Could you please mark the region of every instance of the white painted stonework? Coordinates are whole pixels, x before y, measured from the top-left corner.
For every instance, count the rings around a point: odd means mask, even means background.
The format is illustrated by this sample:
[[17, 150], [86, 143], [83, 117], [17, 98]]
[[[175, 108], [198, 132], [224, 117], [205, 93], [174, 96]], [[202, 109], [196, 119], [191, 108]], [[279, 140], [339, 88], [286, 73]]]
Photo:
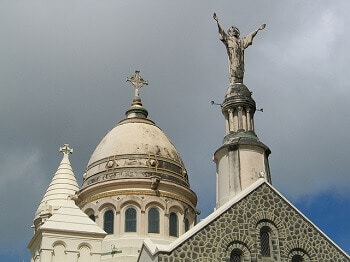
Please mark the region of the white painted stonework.
[[[40, 204], [34, 220], [35, 234], [32, 240], [28, 246], [32, 253], [32, 261], [136, 261], [144, 239], [149, 238], [155, 243], [162, 244], [169, 244], [195, 225], [198, 212], [196, 208], [197, 198], [194, 192], [190, 188], [187, 172], [182, 160], [174, 145], [158, 126], [147, 118], [147, 110], [143, 107], [139, 96], [135, 97], [132, 104], [127, 111], [125, 119], [120, 122], [103, 138], [94, 151], [88, 163], [86, 171], [83, 175], [83, 183], [81, 188], [78, 187], [74, 174], [69, 162], [68, 156], [72, 151], [69, 147], [65, 148], [63, 160]], [[150, 209], [157, 210], [159, 216], [157, 232], [151, 232], [148, 225], [152, 222], [149, 217]], [[131, 231], [125, 227], [131, 221], [126, 221], [126, 212], [130, 209], [135, 210], [135, 228]], [[112, 215], [112, 221], [107, 222], [106, 214]], [[175, 231], [171, 231], [171, 223], [175, 224]], [[171, 218], [176, 217], [176, 222], [170, 222]]]
[[77, 206], [72, 199], [78, 188], [77, 183], [68, 156], [72, 151], [66, 144], [61, 151], [63, 154], [63, 158], [39, 206], [35, 216], [34, 223], [35, 233], [28, 246], [31, 252], [31, 262], [64, 261], [87, 261], [96, 262], [101, 261], [101, 256], [102, 240], [107, 234], [99, 227]]
[[216, 208], [221, 206], [233, 197], [256, 181], [261, 177], [265, 178], [266, 180], [270, 182], [268, 176], [269, 170], [267, 165], [268, 161], [264, 153], [264, 149], [253, 145], [238, 145], [231, 148], [227, 146], [221, 148], [214, 154], [214, 160], [217, 165], [216, 179], [217, 178], [216, 184], [217, 186], [216, 191], [217, 197]]

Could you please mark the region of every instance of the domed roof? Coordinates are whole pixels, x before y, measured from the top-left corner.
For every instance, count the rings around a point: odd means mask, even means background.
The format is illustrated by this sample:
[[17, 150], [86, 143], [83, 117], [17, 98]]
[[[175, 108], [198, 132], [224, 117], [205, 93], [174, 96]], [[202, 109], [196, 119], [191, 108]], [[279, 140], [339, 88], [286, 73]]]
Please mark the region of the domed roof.
[[251, 94], [252, 94], [249, 90], [247, 86], [242, 83], [234, 83], [229, 86], [225, 96], [225, 98], [234, 97], [247, 97], [251, 98]]
[[130, 155], [155, 155], [167, 158], [182, 165], [182, 161], [176, 148], [162, 130], [151, 121], [146, 119], [139, 119], [127, 119], [122, 121], [105, 136], [96, 148], [89, 161], [88, 166], [92, 165], [100, 160], [113, 156]]
[[114, 181], [122, 179], [155, 179], [172, 183], [189, 188], [187, 172], [176, 148], [160, 128], [152, 121], [147, 118], [148, 111], [142, 105], [140, 98], [137, 93], [134, 98], [133, 103], [126, 113], [126, 118], [117, 124], [100, 142], [93, 153], [88, 163], [87, 169], [83, 176], [83, 181], [82, 190], [87, 187], [101, 183], [105, 184], [108, 181]]
[[177, 150], [170, 140], [159, 127], [156, 126], [154, 122], [145, 118], [137, 117], [130, 117], [130, 108], [127, 115], [131, 118], [124, 119], [105, 136], [98, 145], [89, 160], [86, 172], [83, 176], [83, 182], [82, 189], [91, 185], [109, 180], [135, 178], [147, 178], [158, 177], [163, 180], [173, 182], [189, 188], [187, 173], [181, 158]]

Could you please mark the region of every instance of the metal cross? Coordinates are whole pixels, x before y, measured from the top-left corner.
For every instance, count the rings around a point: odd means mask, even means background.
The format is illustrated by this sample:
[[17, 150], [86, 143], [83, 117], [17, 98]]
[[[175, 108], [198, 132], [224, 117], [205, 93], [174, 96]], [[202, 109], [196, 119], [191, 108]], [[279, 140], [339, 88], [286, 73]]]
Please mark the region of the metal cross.
[[139, 97], [139, 89], [144, 85], [148, 85], [148, 81], [146, 81], [139, 75], [140, 71], [135, 71], [135, 74], [133, 76], [129, 77], [125, 80], [131, 82], [135, 89], [135, 97]]
[[64, 146], [60, 147], [59, 150], [61, 152], [65, 155], [68, 155], [73, 153], [73, 148], [71, 148], [70, 149], [69, 144], [64, 144]]

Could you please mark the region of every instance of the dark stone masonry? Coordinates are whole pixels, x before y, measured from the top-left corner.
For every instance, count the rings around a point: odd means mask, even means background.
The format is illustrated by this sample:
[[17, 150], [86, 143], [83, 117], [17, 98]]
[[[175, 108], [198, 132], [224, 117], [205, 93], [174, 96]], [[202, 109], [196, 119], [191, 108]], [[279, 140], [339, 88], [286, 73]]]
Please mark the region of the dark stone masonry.
[[[232, 250], [239, 250], [241, 253], [241, 261], [247, 262], [256, 261], [301, 261], [305, 262], [312, 261], [316, 262], [325, 261], [350, 261], [340, 250], [287, 202], [278, 194], [265, 183], [227, 210], [204, 228], [180, 245], [171, 254], [159, 253], [159, 262], [192, 261], [218, 261], [229, 262]], [[262, 255], [261, 240], [260, 238], [262, 229], [268, 229], [269, 239], [269, 255]]]

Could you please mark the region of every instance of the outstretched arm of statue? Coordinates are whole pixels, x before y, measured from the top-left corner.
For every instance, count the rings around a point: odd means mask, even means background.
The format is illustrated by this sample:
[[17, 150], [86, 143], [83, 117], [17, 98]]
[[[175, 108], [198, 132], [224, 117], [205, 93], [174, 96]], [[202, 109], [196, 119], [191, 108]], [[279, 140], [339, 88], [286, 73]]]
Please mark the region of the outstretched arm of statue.
[[226, 34], [222, 27], [221, 26], [218, 20], [218, 17], [215, 12], [213, 15], [214, 20], [218, 23], [217, 24], [220, 36], [221, 36], [222, 39]]
[[266, 24], [262, 24], [261, 26], [260, 24], [260, 27], [252, 33], [251, 32], [251, 37], [254, 38], [258, 32], [258, 31], [263, 30], [266, 26]]
[[243, 44], [244, 42], [244, 49], [251, 45], [252, 45], [253, 39], [256, 35], [259, 32], [257, 31], [263, 30], [266, 26], [266, 24], [262, 24], [259, 28], [242, 39], [244, 40]]

